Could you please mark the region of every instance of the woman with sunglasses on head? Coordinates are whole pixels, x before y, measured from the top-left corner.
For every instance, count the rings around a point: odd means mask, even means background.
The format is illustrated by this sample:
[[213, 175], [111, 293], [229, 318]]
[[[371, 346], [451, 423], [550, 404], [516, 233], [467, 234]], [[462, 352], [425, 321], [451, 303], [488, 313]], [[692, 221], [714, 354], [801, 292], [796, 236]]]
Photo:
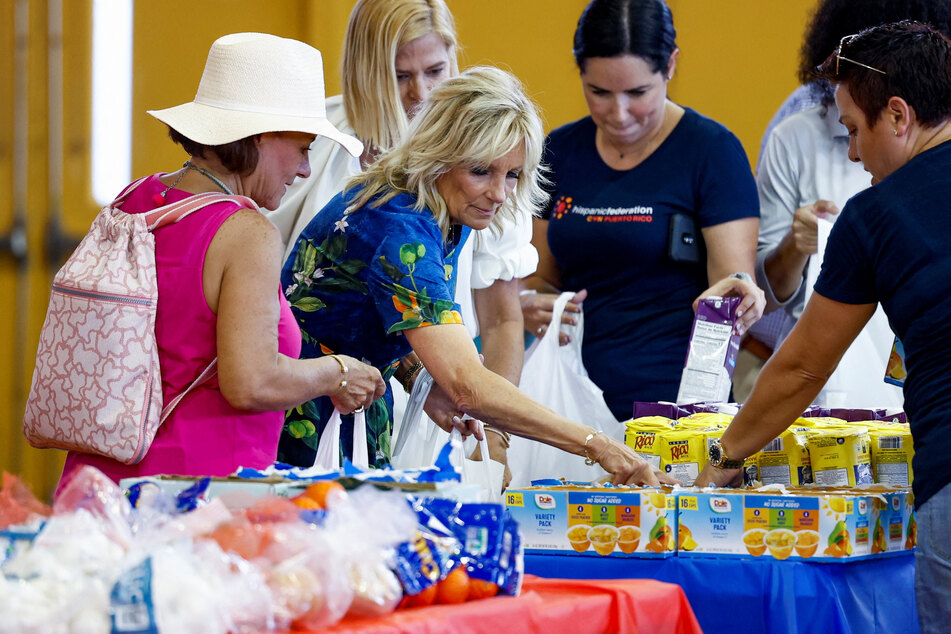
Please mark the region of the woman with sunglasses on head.
[[951, 617], [951, 556], [945, 531], [951, 512], [951, 366], [951, 343], [946, 320], [951, 311], [951, 225], [946, 217], [951, 184], [951, 40], [929, 26], [907, 21], [875, 27], [845, 38], [819, 69], [819, 75], [836, 85], [835, 100], [850, 139], [849, 156], [871, 174], [872, 186], [849, 199], [834, 225], [815, 290], [795, 328], [761, 373], [751, 396], [722, 437], [697, 483], [725, 485], [739, 482], [740, 470], [720, 467], [753, 454], [782, 432], [812, 401], [850, 343], [881, 304], [905, 349], [907, 374], [903, 391], [915, 446], [913, 487], [917, 517], [916, 592], [921, 632], [944, 632]]
[[[270, 219], [281, 228], [288, 256], [301, 232], [318, 212], [358, 174], [399, 141], [430, 91], [443, 81], [458, 74], [457, 43], [454, 20], [444, 0], [360, 0], [353, 6], [345, 38], [342, 71], [343, 95], [328, 98], [328, 117], [334, 124], [363, 140], [365, 149], [360, 159], [353, 158], [331, 143], [317, 141], [311, 151], [311, 177], [296, 181]], [[459, 254], [456, 299], [471, 337], [479, 336], [486, 366], [515, 384], [520, 380], [523, 352], [523, 324], [518, 292], [518, 279], [534, 272], [538, 257], [531, 243], [531, 224], [529, 219], [505, 219], [500, 222], [501, 230], [477, 231]], [[495, 432], [487, 438], [492, 459], [505, 464], [508, 438]], [[396, 376], [402, 377], [419, 362], [412, 353], [401, 364]], [[369, 439], [378, 435], [384, 419], [368, 419]], [[287, 430], [294, 421], [313, 421], [302, 412], [290, 411]], [[320, 352], [304, 341], [303, 356], [318, 356]], [[398, 414], [405, 399], [400, 386], [396, 395]], [[295, 435], [312, 426], [293, 425]], [[371, 442], [371, 454], [377, 447]]]
[[[813, 281], [824, 256], [819, 250], [819, 218], [834, 222], [838, 213], [850, 197], [869, 186], [869, 175], [848, 157], [849, 136], [841, 122], [830, 82], [815, 77], [815, 70], [844, 37], [872, 26], [907, 19], [930, 23], [945, 34], [951, 32], [951, 0], [823, 0], [817, 5], [803, 44], [799, 73], [802, 85], [780, 110], [781, 122], [767, 130], [757, 170], [761, 214], [756, 276], [767, 295], [767, 316], [755, 325], [751, 332], [765, 342], [772, 351], [800, 317]], [[878, 310], [844, 355], [837, 368], [816, 399], [816, 405], [826, 407], [877, 408], [903, 408], [901, 388], [882, 382], [882, 375], [895, 337], [882, 310]], [[771, 332], [760, 329], [777, 320], [782, 325]], [[800, 103], [802, 111], [789, 114]]]
[[[764, 297], [751, 278], [755, 256], [758, 215], [755, 187], [747, 158], [737, 138], [719, 124], [668, 99], [667, 90], [679, 55], [671, 13], [664, 0], [593, 0], [582, 13], [574, 36], [574, 53], [590, 115], [550, 133], [544, 161], [550, 165], [553, 197], [541, 220], [536, 218], [533, 241], [541, 257], [537, 273], [524, 281], [536, 293], [523, 296], [524, 319], [532, 331], [548, 325], [554, 300], [560, 290], [579, 290], [563, 319], [585, 306], [584, 365], [617, 419], [629, 419], [634, 401], [676, 400], [694, 314], [691, 306], [702, 296], [732, 294], [741, 295], [739, 331], [745, 330], [762, 312]], [[678, 221], [695, 226], [699, 248], [690, 253], [668, 252], [668, 246], [682, 246]]]

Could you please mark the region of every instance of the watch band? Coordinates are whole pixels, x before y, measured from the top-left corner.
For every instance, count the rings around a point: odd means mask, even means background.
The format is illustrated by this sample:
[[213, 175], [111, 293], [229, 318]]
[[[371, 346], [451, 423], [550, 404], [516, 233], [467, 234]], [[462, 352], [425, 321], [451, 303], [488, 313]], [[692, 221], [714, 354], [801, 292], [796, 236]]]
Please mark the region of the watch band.
[[[710, 448], [710, 462], [714, 467], [722, 469], [741, 469], [744, 465], [746, 460], [733, 460], [728, 457], [719, 440], [717, 439], [712, 441]], [[718, 461], [713, 458], [714, 451], [718, 456]]]

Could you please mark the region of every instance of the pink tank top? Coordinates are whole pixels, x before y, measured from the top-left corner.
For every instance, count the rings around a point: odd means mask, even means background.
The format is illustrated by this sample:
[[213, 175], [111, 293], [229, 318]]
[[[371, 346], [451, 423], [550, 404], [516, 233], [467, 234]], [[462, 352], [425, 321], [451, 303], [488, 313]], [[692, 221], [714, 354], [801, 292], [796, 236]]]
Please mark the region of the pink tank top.
[[[89, 464], [96, 467], [117, 482], [122, 478], [161, 474], [227, 476], [240, 467], [264, 468], [274, 462], [285, 411], [263, 412], [234, 409], [222, 396], [216, 376], [191, 392], [183, 399], [158, 431], [151, 447], [143, 460], [136, 465], [125, 465], [103, 457], [71, 452], [67, 455], [60, 489], [76, 467]], [[229, 202], [204, 208], [179, 222], [155, 231], [159, 302], [157, 306], [156, 330], [163, 384], [163, 396], [166, 403], [185, 390], [216, 356], [216, 316], [207, 305], [203, 292], [202, 272], [205, 255], [214, 235], [225, 220], [242, 208]], [[301, 334], [283, 293], [279, 287], [276, 293], [281, 309], [278, 332], [280, 353], [298, 359], [301, 349]], [[166, 188], [154, 174], [133, 191], [121, 208], [130, 213], [142, 213], [154, 208], [153, 196]], [[176, 202], [190, 195], [175, 189], [168, 191], [167, 202]]]

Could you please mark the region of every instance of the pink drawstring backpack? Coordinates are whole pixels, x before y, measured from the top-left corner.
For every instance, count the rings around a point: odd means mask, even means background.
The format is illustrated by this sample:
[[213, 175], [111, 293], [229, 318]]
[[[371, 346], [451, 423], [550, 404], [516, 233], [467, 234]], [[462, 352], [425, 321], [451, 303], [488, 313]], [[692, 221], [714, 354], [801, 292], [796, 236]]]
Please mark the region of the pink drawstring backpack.
[[23, 432], [32, 446], [39, 448], [57, 448], [101, 455], [125, 464], [135, 464], [145, 456], [160, 425], [187, 393], [216, 374], [216, 358], [187, 389], [163, 407], [162, 381], [154, 329], [158, 294], [153, 231], [214, 203], [229, 201], [257, 210], [257, 204], [245, 197], [211, 193], [199, 194], [143, 214], [128, 214], [117, 208], [145, 178], [132, 183], [116, 200], [101, 210], [86, 236], [54, 278], [49, 306], [40, 337], [34, 373], [23, 422]]

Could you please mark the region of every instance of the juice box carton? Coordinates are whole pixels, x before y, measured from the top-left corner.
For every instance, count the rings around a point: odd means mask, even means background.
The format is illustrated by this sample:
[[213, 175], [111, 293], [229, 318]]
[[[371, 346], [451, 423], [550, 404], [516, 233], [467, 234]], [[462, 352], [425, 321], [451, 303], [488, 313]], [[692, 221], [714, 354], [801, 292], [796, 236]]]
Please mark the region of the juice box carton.
[[676, 549], [676, 510], [675, 497], [669, 490], [566, 486], [562, 487], [533, 487], [506, 490], [506, 506], [519, 525], [526, 552], [591, 556], [662, 558], [672, 556]]
[[830, 493], [852, 495], [863, 495], [869, 498], [870, 510], [869, 525], [870, 555], [880, 555], [909, 549], [913, 547], [907, 544], [909, 512], [913, 510], [908, 500], [914, 500], [910, 487], [879, 485], [875, 484], [852, 489], [844, 487], [825, 490]]
[[869, 427], [872, 471], [875, 483], [905, 486], [910, 486], [913, 480], [912, 459], [914, 455], [913, 441], [910, 431], [907, 426], [897, 425], [878, 425]]
[[739, 346], [739, 336], [734, 329], [736, 322], [736, 310], [741, 300], [736, 297], [709, 297], [699, 300], [690, 336], [687, 355], [677, 397], [677, 404], [700, 402], [724, 402], [728, 400]]
[[906, 550], [906, 525], [905, 516], [907, 491], [887, 491], [873, 497], [872, 502], [873, 516], [870, 550], [871, 554], [875, 554], [900, 551]]
[[872, 515], [868, 496], [817, 491], [809, 493], [777, 494], [730, 490], [692, 493], [682, 493], [677, 497], [679, 556], [716, 556], [741, 558], [770, 557], [779, 560], [839, 561], [869, 556], [869, 522]]
[[839, 427], [814, 428], [805, 432], [813, 480], [816, 484], [829, 487], [872, 484], [873, 480], [869, 447], [870, 439], [867, 427], [846, 425]]
[[903, 519], [904, 523], [904, 533], [905, 537], [904, 548], [907, 550], [915, 549], [917, 542], [917, 529], [916, 514], [914, 506], [914, 493], [908, 492], [905, 498]]

